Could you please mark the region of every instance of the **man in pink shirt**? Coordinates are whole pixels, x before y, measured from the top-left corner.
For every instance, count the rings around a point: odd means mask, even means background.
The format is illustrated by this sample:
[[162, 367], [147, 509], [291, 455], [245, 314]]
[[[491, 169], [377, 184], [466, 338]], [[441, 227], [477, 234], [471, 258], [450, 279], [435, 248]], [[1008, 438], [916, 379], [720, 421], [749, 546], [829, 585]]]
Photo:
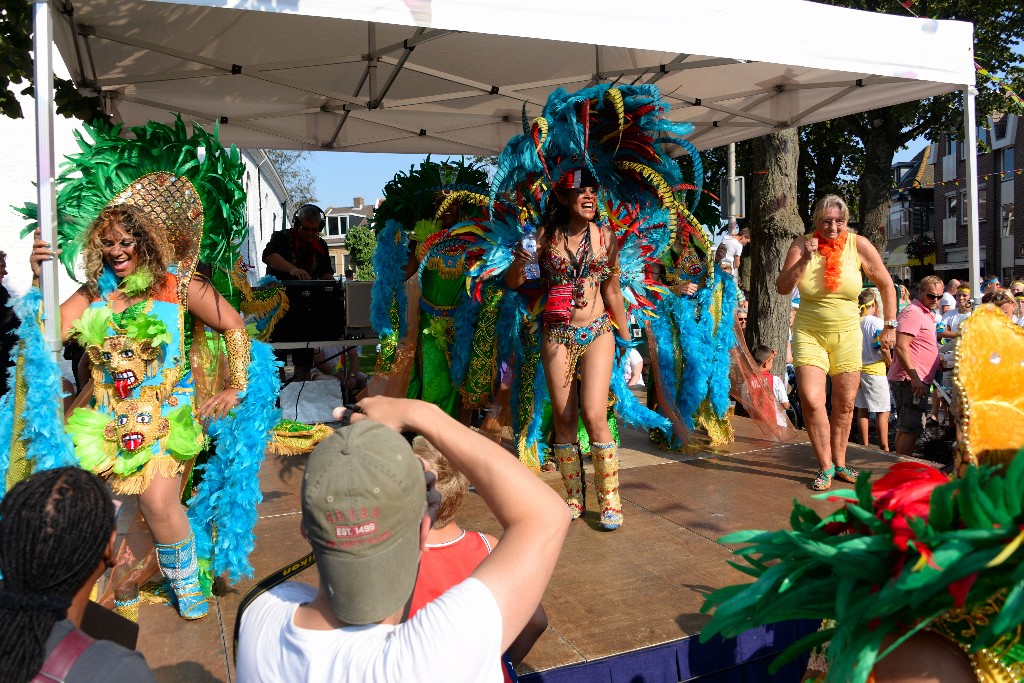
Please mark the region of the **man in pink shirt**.
[[918, 283], [917, 295], [913, 302], [900, 313], [896, 322], [897, 332], [894, 361], [887, 374], [895, 403], [898, 420], [895, 448], [900, 455], [911, 456], [919, 434], [923, 428], [923, 415], [927, 405], [927, 398], [930, 385], [940, 365], [937, 342], [934, 313], [938, 308], [944, 289], [942, 280], [935, 276], [927, 276]]

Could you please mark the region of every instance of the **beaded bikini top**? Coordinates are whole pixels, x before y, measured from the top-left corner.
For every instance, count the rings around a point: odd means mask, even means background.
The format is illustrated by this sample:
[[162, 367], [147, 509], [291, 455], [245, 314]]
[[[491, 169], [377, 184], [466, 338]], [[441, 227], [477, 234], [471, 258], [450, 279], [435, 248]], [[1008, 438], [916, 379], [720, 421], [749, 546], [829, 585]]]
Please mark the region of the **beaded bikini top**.
[[540, 262], [541, 269], [549, 285], [572, 285], [573, 291], [572, 304], [578, 308], [586, 307], [588, 303], [586, 296], [585, 283], [591, 280], [598, 284], [612, 275], [607, 252], [603, 240], [596, 250], [591, 251], [590, 234], [589, 229], [575, 254], [567, 255], [549, 247]]

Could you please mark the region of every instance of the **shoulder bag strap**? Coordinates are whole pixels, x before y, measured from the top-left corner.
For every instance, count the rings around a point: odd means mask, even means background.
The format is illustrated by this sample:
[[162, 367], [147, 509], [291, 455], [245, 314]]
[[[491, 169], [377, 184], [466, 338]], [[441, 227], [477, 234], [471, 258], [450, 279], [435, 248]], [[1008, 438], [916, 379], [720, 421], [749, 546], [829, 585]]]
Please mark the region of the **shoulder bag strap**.
[[48, 683], [55, 682], [62, 683], [69, 672], [82, 653], [91, 646], [94, 640], [76, 627], [62, 639], [46, 659], [39, 673], [32, 679], [32, 683]]

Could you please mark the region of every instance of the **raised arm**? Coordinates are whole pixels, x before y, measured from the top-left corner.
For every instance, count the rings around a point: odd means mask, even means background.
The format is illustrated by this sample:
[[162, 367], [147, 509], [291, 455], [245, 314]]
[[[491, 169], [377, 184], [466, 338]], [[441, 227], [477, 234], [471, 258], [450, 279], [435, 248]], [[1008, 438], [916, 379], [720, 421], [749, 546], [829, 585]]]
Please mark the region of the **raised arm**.
[[787, 295], [791, 293], [803, 275], [813, 255], [817, 250], [817, 238], [802, 236], [796, 238], [791, 245], [787, 253], [782, 270], [777, 278], [776, 287], [779, 294]]
[[[84, 288], [80, 288], [60, 305], [61, 341], [66, 341], [71, 326], [79, 319], [90, 303], [89, 297]], [[53, 259], [54, 253], [50, 244], [41, 239], [41, 231], [37, 229], [34, 234], [33, 248], [30, 254], [30, 266], [33, 277], [33, 286], [40, 287], [39, 279], [41, 272], [41, 263]]]
[[500, 543], [473, 573], [492, 593], [503, 616], [502, 651], [509, 648], [533, 617], [556, 564], [570, 521], [570, 515], [564, 501], [546, 484], [526, 468], [510, 453], [486, 437], [463, 426], [435, 405], [411, 399], [394, 399], [378, 396], [360, 400], [359, 405], [367, 418], [377, 420], [399, 431], [411, 430], [423, 435], [459, 470], [465, 474], [505, 530]]

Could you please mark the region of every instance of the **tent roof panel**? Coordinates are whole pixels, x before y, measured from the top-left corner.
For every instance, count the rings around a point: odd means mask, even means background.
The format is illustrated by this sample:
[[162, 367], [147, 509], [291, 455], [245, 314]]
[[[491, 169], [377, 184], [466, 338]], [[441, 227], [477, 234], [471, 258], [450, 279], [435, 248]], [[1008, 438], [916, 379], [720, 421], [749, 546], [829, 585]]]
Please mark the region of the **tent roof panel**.
[[[222, 118], [221, 139], [240, 146], [427, 153], [494, 153], [521, 129], [522, 110], [536, 117], [549, 92], [560, 85], [572, 90], [598, 82], [656, 83], [673, 103], [672, 119], [694, 122], [693, 142], [701, 149], [757, 136], [776, 129], [947, 92], [974, 83], [970, 25], [859, 12], [795, 0], [722, 0], [714, 4], [687, 0], [640, 0], [631, 4], [603, 0], [433, 0], [429, 3], [377, 0], [72, 0], [73, 19], [57, 11], [53, 0], [58, 46], [78, 85], [102, 90], [115, 117], [133, 126], [151, 119], [167, 121], [179, 110], [206, 124]], [[844, 41], [827, 39], [838, 25], [843, 29]]]

